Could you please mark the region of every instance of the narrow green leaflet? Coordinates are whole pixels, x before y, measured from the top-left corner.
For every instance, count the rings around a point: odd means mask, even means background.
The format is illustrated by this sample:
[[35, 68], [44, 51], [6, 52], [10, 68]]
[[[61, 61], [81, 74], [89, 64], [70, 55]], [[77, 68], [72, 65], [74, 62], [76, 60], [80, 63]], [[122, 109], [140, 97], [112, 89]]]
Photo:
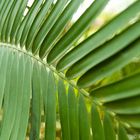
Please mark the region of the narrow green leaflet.
[[[28, 0], [22, 0], [22, 2], [16, 14], [14, 22], [11, 30], [10, 36], [10, 40], [12, 43], [16, 40], [14, 40], [16, 35], [16, 33], [20, 25], [19, 23], [21, 22], [23, 17], [23, 13], [26, 8], [26, 7]], [[15, 10], [16, 12], [16, 8], [17, 8], [16, 6]]]
[[2, 32], [1, 38], [2, 42], [5, 42], [9, 40], [6, 40], [6, 34], [5, 36], [6, 32], [6, 31], [8, 23], [10, 16], [11, 11], [14, 5], [13, 4], [8, 14], [4, 24], [1, 32]]
[[[11, 75], [10, 77], [11, 71], [11, 66], [13, 62], [13, 54], [11, 54], [13, 53], [9, 54], [9, 56], [11, 59], [10, 58], [8, 62], [7, 69], [10, 70], [6, 72], [7, 77], [6, 75], [5, 79], [6, 77], [6, 83], [4, 89], [4, 101], [3, 105], [1, 109], [3, 109], [3, 116], [2, 123], [0, 127], [0, 134], [1, 136], [1, 132], [2, 126], [5, 120], [4, 121], [4, 117], [8, 114], [7, 113], [9, 102], [9, 97], [10, 85]], [[2, 96], [1, 99], [2, 101]]]
[[3, 100], [4, 94], [4, 92], [6, 84], [6, 77], [8, 70], [9, 69], [7, 69], [10, 62], [9, 57], [10, 54], [9, 53], [6, 48], [2, 48], [0, 51], [1, 51], [1, 55], [0, 53], [1, 57], [0, 60], [1, 58], [0, 62], [1, 60], [0, 69], [0, 80], [1, 78], [0, 83], [0, 90], [1, 88], [0, 93], [0, 107], [1, 109]]
[[52, 3], [53, 3], [53, 0], [47, 0], [43, 5], [43, 6], [40, 10], [35, 18], [31, 27], [29, 33], [27, 37], [26, 44], [26, 49], [28, 49], [32, 47], [32, 45], [33, 41], [39, 30], [41, 25], [42, 25], [45, 18], [47, 17], [49, 9], [50, 8]]
[[69, 117], [68, 102], [66, 91], [65, 86], [62, 80], [59, 80], [58, 85], [58, 96], [59, 106], [60, 118], [62, 133], [62, 139], [65, 140], [71, 140], [70, 137], [70, 130]]
[[135, 128], [140, 129], [140, 118], [139, 120], [140, 117], [139, 113], [138, 115], [118, 115], [118, 117], [122, 120], [120, 121], [128, 123], [131, 128]]
[[56, 136], [56, 85], [53, 73], [50, 70], [49, 72], [48, 77], [48, 81], [47, 96], [47, 101], [46, 116], [46, 121], [45, 125], [46, 123], [45, 134], [45, 140], [55, 140]]
[[53, 9], [46, 20], [44, 22], [37, 35], [34, 40], [32, 48], [32, 52], [35, 53], [37, 52], [44, 40], [46, 36], [51, 29], [54, 24], [55, 24], [56, 20], [57, 20], [64, 9], [67, 2], [67, 0], [62, 0], [64, 1], [60, 0], [62, 1], [57, 1], [54, 7], [53, 8]]
[[135, 74], [119, 81], [113, 83], [102, 87], [97, 89], [93, 90], [90, 95], [95, 97], [98, 101], [99, 100], [104, 103], [112, 101], [126, 98], [131, 97], [135, 97], [133, 96], [139, 95], [140, 91], [140, 73], [136, 73], [138, 74]]
[[71, 45], [80, 38], [82, 34], [89, 26], [97, 16], [102, 10], [106, 4], [107, 4], [108, 0], [101, 0], [103, 1], [96, 0], [96, 1], [92, 3], [88, 9], [84, 13], [70, 29], [61, 39], [54, 47], [49, 54], [47, 60], [48, 63], [51, 63], [57, 60], [58, 60], [58, 58], [62, 57], [62, 55], [70, 49]]
[[68, 104], [69, 118], [70, 133], [70, 138], [73, 140], [79, 140], [79, 128], [78, 113], [78, 101], [73, 88], [70, 86], [69, 85], [68, 94]]
[[2, 62], [2, 58], [4, 54], [5, 51], [2, 50], [5, 50], [3, 46], [1, 46], [0, 51], [0, 67], [1, 69]]
[[18, 131], [19, 127], [20, 129], [20, 121], [22, 109], [22, 104], [24, 104], [23, 99], [23, 89], [24, 91], [23, 87], [25, 72], [25, 62], [26, 62], [24, 58], [24, 55], [21, 55], [19, 59], [19, 64], [18, 77], [20, 77], [20, 78], [18, 82], [19, 83], [18, 85], [18, 89], [17, 93], [18, 91], [17, 100], [16, 114], [14, 126], [12, 130], [11, 137], [10, 135], [10, 140], [15, 140], [17, 139]]
[[0, 39], [1, 41], [2, 30], [5, 22], [9, 13], [10, 9], [11, 8], [13, 3], [14, 3], [14, 0], [8, 0], [5, 2], [0, 15], [0, 22], [1, 20], [0, 25]]
[[56, 40], [63, 31], [63, 30], [71, 19], [73, 15], [79, 6], [83, 1], [84, 0], [80, 0], [76, 1], [77, 0], [73, 1], [75, 0], [71, 1], [70, 1], [66, 8], [65, 8], [63, 12], [58, 19], [48, 34], [45, 38], [42, 44], [40, 49], [39, 54], [41, 58], [45, 56], [46, 52], [52, 48], [52, 46], [56, 41]]
[[35, 61], [34, 64], [33, 68], [32, 83], [32, 92], [31, 107], [31, 123], [30, 138], [32, 140], [32, 139], [39, 140], [40, 136], [40, 132], [41, 118], [41, 89], [40, 85], [41, 87], [40, 82], [40, 68], [37, 61]]
[[67, 77], [71, 79], [81, 75], [83, 74], [92, 68], [106, 59], [114, 55], [124, 48], [128, 47], [128, 45], [138, 38], [140, 37], [140, 30], [139, 32], [140, 21], [138, 21], [134, 24], [133, 24], [122, 32], [109, 41], [104, 44], [98, 48], [89, 53], [89, 54], [82, 59], [80, 60], [71, 67], [69, 69], [66, 74]]
[[33, 69], [32, 65], [32, 61], [30, 57], [26, 57], [25, 70], [24, 81], [27, 81], [23, 83], [23, 87], [24, 91], [23, 89], [22, 104], [23, 102], [22, 106], [22, 110], [20, 120], [20, 126], [18, 130], [18, 133], [17, 140], [25, 140], [27, 129], [29, 119], [30, 109], [30, 100], [32, 91], [31, 88], [32, 78], [31, 80], [32, 76], [32, 69]]
[[31, 13], [30, 14], [26, 23], [26, 26], [24, 26], [24, 30], [23, 30], [20, 42], [21, 47], [22, 46], [24, 46], [27, 38], [27, 36], [31, 27], [34, 20], [36, 16], [43, 1], [44, 0], [41, 0], [33, 2], [36, 3]]
[[102, 124], [102, 123], [99, 112], [98, 111], [95, 105], [92, 105], [91, 114], [92, 126], [92, 130], [93, 140], [105, 140], [104, 131]]
[[[124, 49], [115, 55], [104, 61], [98, 65], [94, 67], [90, 70], [88, 71], [83, 75], [81, 77], [78, 81], [78, 86], [83, 88], [91, 86], [91, 85], [100, 80], [110, 75], [114, 72], [118, 70], [119, 70], [132, 61], [133, 58], [136, 57], [140, 56], [140, 43], [139, 38], [138, 40], [129, 45], [130, 46], [125, 49]], [[133, 44], [133, 48], [132, 46]]]
[[139, 13], [140, 1], [138, 0], [135, 2], [125, 10], [122, 12], [112, 20], [104, 26], [101, 28], [95, 33], [90, 37], [77, 46], [64, 56], [60, 61], [57, 66], [57, 68], [60, 72], [61, 71], [71, 66], [79, 60], [85, 56], [93, 50], [99, 47], [111, 37], [118, 32], [118, 30], [122, 29], [125, 26]]
[[1, 19], [6, 8], [10, 0], [4, 1], [5, 0], [1, 1], [1, 5], [0, 14], [0, 19]]
[[11, 8], [10, 12], [11, 10], [7, 24], [6, 32], [5, 33], [3, 32], [5, 35], [5, 41], [6, 39], [7, 41], [10, 36], [13, 25], [16, 18], [17, 12], [18, 12], [20, 7], [22, 4], [22, 0], [18, 0], [18, 1], [13, 4], [15, 5]]
[[[15, 36], [15, 43], [18, 44], [21, 42], [21, 37], [26, 37], [22, 35], [24, 34], [23, 33], [25, 26], [28, 30], [29, 28], [30, 27], [26, 27], [26, 23], [27, 23], [29, 19], [32, 14], [36, 14], [36, 10], [38, 9], [34, 8], [37, 6], [38, 1], [34, 1], [34, 2], [30, 8], [29, 9], [28, 13], [27, 14], [23, 19], [21, 23], [17, 23], [20, 25]], [[32, 21], [34, 19], [31, 18], [30, 20]], [[29, 24], [30, 26], [30, 23]], [[26, 35], [26, 32], [25, 33]]]
[[91, 138], [90, 130], [90, 126], [88, 116], [89, 118], [88, 114], [84, 99], [82, 95], [79, 95], [78, 112], [79, 110], [79, 139], [82, 140], [90, 140]]
[[11, 133], [15, 123], [16, 114], [18, 94], [19, 82], [20, 77], [18, 77], [19, 63], [17, 52], [14, 52], [13, 55], [14, 58], [13, 59], [11, 70], [10, 75], [10, 79], [13, 79], [11, 80], [10, 81], [10, 86], [6, 92], [5, 90], [5, 94], [6, 98], [5, 101], [4, 114], [4, 118], [2, 124], [1, 133], [0, 138], [3, 140], [9, 140]]
[[124, 127], [120, 124], [119, 123], [118, 134], [118, 140], [129, 140], [128, 135], [127, 137], [127, 133]]
[[113, 123], [110, 116], [106, 111], [104, 114], [104, 118], [103, 122], [104, 130], [105, 140], [116, 140], [116, 135], [114, 130]]
[[136, 96], [136, 97], [127, 98], [127, 99], [118, 100], [113, 102], [105, 103], [104, 106], [110, 110], [118, 114], [140, 114], [140, 96]]
[[3, 0], [1, 0], [0, 7], [0, 14], [5, 1]]
[[[46, 118], [47, 115], [48, 105], [47, 103], [48, 93], [50, 93], [48, 90], [48, 85], [49, 87], [48, 83], [49, 79], [48, 75], [49, 77], [49, 72], [48, 71], [44, 65], [41, 65], [41, 90], [43, 98], [43, 102], [44, 112], [44, 117]], [[49, 131], [52, 131], [50, 130], [47, 130], [47, 128], [45, 128], [45, 138], [48, 132], [49, 134]], [[46, 125], [49, 125], [47, 123], [46, 121]]]

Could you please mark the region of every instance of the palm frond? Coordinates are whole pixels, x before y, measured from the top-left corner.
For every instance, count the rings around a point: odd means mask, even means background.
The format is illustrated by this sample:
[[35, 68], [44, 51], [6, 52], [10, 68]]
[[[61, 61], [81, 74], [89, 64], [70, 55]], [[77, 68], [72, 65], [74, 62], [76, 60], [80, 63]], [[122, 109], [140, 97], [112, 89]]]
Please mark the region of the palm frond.
[[[121, 77], [121, 79], [103, 86], [96, 86], [97, 83], [125, 67], [126, 65], [131, 63], [133, 59], [140, 56], [140, 44], [139, 40], [140, 34], [140, 23], [138, 15], [140, 11], [140, 0], [135, 2], [86, 39], [79, 43], [77, 43], [84, 33], [101, 12], [107, 4], [109, 0], [95, 0], [77, 20], [65, 32], [65, 29], [71, 21], [74, 14], [84, 0], [35, 0], [31, 6], [28, 6], [28, 0], [1, 0], [0, 5], [0, 95], [0, 139], [5, 140], [23, 140], [27, 137], [32, 140], [46, 139], [47, 140], [55, 140], [57, 136], [56, 131], [57, 127], [56, 123], [60, 123], [61, 127], [60, 137], [64, 140], [88, 140], [92, 139], [97, 140], [128, 140], [130, 136], [139, 135], [140, 125], [140, 87], [140, 75], [139, 71], [128, 76]], [[44, 136], [40, 135], [41, 126], [44, 125]], [[135, 18], [134, 23], [130, 22]]]

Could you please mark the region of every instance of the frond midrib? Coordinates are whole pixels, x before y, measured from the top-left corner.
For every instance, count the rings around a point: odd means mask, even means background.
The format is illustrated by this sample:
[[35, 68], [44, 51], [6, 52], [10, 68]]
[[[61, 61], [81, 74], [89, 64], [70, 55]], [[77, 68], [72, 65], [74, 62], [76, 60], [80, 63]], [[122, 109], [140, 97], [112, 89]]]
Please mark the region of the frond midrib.
[[[42, 60], [38, 55], [34, 55], [30, 52], [29, 52], [25, 49], [21, 47], [19, 46], [21, 45], [15, 45], [13, 44], [0, 42], [0, 47], [3, 46], [4, 46], [11, 49], [18, 51], [25, 54], [26, 55], [37, 61], [41, 64], [45, 66], [47, 68], [53, 72], [59, 77], [63, 80], [67, 82], [69, 84], [74, 88], [76, 89], [81, 93], [87, 98], [89, 99], [92, 97], [90, 97], [88, 92], [84, 89], [80, 88], [77, 86], [75, 81], [73, 80], [68, 80], [62, 72], [58, 72], [52, 65], [50, 65], [46, 62], [44, 61], [46, 60]], [[95, 100], [96, 104], [100, 105], [102, 103], [97, 103]]]

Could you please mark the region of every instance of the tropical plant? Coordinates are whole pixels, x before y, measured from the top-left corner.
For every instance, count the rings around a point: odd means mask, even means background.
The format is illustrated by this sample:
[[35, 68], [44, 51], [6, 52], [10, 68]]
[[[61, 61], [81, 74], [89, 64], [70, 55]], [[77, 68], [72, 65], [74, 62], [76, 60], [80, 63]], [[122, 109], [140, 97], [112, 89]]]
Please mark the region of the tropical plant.
[[[27, 136], [31, 140], [40, 140], [38, 139], [52, 140], [56, 140], [56, 123], [61, 125], [61, 129], [58, 135], [64, 140], [119, 140], [138, 139], [140, 132], [140, 74], [138, 66], [133, 70], [126, 72], [126, 66], [133, 63], [134, 59], [139, 60], [140, 52], [140, 23], [138, 14], [140, 13], [140, 1], [138, 0], [131, 5], [94, 33], [80, 43], [77, 43], [86, 30], [93, 22], [101, 12], [109, 0], [95, 0], [80, 17], [75, 23], [72, 23], [67, 31], [65, 31], [73, 16], [83, 0], [35, 0], [31, 6], [28, 6], [28, 0], [0, 0], [0, 140], [25, 140]], [[45, 123], [45, 130], [43, 138], [40, 138], [40, 132], [41, 128]], [[125, 69], [125, 75], [121, 76], [118, 73]], [[115, 73], [118, 78], [112, 78]]]

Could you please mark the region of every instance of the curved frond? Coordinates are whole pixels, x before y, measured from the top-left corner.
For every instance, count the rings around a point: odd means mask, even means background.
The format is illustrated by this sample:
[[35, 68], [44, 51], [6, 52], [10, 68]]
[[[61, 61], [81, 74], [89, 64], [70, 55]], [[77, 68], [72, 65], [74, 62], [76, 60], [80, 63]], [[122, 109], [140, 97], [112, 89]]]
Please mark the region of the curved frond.
[[[73, 16], [84, 0], [35, 0], [29, 7], [28, 0], [1, 0], [0, 3], [0, 89], [0, 139], [5, 140], [24, 140], [28, 137], [31, 140], [37, 140], [41, 139], [50, 140], [54, 140], [58, 137], [64, 140], [127, 140], [132, 136], [139, 135], [140, 125], [140, 73], [138, 63], [134, 71], [128, 69], [129, 73], [124, 73], [124, 69], [127, 69], [127, 65], [135, 63], [136, 59], [139, 63], [140, 49], [140, 44], [139, 40], [140, 36], [140, 22], [139, 18], [140, 6], [140, 1], [138, 0], [124, 10], [95, 32], [86, 38], [82, 39], [81, 38], [90, 26], [97, 18], [107, 4], [109, 0], [94, 0], [91, 4], [75, 22], [71, 21]], [[111, 76], [117, 74], [115, 81]], [[44, 131], [42, 136], [41, 132], [42, 128]]]

